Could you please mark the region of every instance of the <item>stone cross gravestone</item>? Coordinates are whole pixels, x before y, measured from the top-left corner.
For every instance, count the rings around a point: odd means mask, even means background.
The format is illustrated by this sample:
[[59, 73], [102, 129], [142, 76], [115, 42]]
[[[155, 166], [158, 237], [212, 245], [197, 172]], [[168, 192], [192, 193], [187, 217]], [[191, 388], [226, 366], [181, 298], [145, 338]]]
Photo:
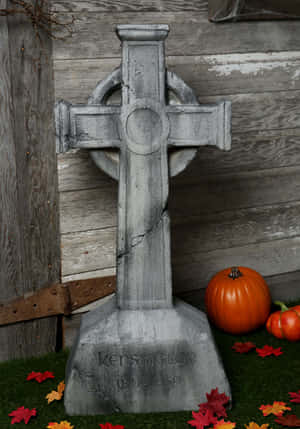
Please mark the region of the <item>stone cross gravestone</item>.
[[[71, 148], [87, 148], [96, 164], [119, 182], [117, 257], [117, 293], [106, 304], [83, 317], [78, 335], [69, 358], [66, 371], [65, 407], [68, 414], [99, 414], [117, 412], [146, 412], [187, 410], [196, 409], [199, 403], [206, 400], [205, 393], [216, 387], [230, 396], [230, 388], [204, 313], [179, 300], [172, 301], [169, 218], [167, 208], [169, 175], [175, 175], [185, 167], [194, 155], [197, 147], [203, 145], [213, 145], [225, 150], [230, 149], [231, 140], [230, 131], [231, 105], [227, 102], [211, 105], [199, 105], [193, 91], [177, 76], [165, 70], [164, 42], [169, 30], [167, 25], [119, 25], [116, 32], [122, 43], [122, 65], [105, 80], [98, 84], [87, 105], [71, 105], [61, 100], [56, 107], [56, 130], [58, 151], [65, 151]], [[122, 105], [106, 105], [107, 97], [119, 86], [122, 90]], [[169, 91], [173, 91], [182, 104], [173, 105], [166, 102]], [[110, 152], [112, 148], [118, 151], [118, 158]], [[172, 147], [172, 156], [168, 151]]]

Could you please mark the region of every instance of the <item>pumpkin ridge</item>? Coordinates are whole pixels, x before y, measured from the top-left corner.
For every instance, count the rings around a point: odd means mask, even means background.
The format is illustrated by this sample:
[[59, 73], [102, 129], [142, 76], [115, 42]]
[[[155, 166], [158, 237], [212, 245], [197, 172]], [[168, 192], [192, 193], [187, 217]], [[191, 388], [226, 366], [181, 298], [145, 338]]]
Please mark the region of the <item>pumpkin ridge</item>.
[[300, 316], [297, 311], [292, 308], [289, 309], [289, 310], [295, 313], [299, 320], [300, 322]]
[[[248, 285], [246, 281], [244, 281], [243, 284], [244, 290], [246, 295], [249, 300], [250, 303], [251, 301], [251, 296]], [[249, 315], [248, 323], [251, 324], [252, 329], [254, 329], [255, 325], [256, 325], [255, 321], [253, 317], [253, 313], [251, 312]], [[252, 279], [250, 279], [248, 278], [248, 282], [249, 282], [251, 286], [253, 286]], [[250, 283], [249, 281], [250, 280]]]
[[286, 339], [286, 335], [285, 337], [283, 329], [281, 319], [282, 312], [280, 310], [279, 317], [279, 322], [278, 324], [281, 332], [282, 338]]
[[[225, 325], [228, 330], [228, 327], [231, 328], [231, 323], [229, 322], [227, 322], [231, 319], [227, 317], [230, 312], [230, 308], [229, 310], [228, 308], [226, 312], [226, 306], [224, 309], [224, 304], [222, 304], [222, 308], [221, 310], [222, 312], [221, 316], [218, 317], [218, 322], [220, 327], [220, 319], [221, 321], [221, 325], [223, 326]], [[224, 297], [226, 293], [225, 287], [220, 287], [220, 295], [219, 293], [220, 299], [219, 297], [218, 302], [224, 303]], [[230, 287], [230, 285], [227, 286]]]

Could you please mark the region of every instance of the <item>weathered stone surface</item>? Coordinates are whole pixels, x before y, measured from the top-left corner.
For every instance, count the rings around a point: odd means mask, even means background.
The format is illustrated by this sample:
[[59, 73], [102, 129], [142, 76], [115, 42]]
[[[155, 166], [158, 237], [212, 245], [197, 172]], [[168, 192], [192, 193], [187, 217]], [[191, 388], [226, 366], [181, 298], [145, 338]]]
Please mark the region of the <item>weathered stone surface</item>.
[[[164, 55], [164, 42], [169, 30], [167, 25], [119, 25], [117, 29], [117, 33], [122, 42], [122, 61], [121, 74], [116, 70], [112, 75], [96, 88], [87, 105], [70, 105], [64, 101], [57, 105], [56, 117], [57, 148], [64, 151], [67, 147], [89, 149], [93, 158], [101, 168], [113, 177], [119, 179], [117, 272], [118, 304], [120, 308], [169, 308], [172, 304], [169, 219], [167, 208], [169, 189], [169, 173], [168, 154], [169, 150], [182, 150], [174, 160], [175, 172], [181, 171], [194, 154], [195, 148], [204, 145], [213, 145], [229, 151], [231, 142], [231, 106], [229, 102], [223, 102], [213, 105], [198, 105], [191, 89], [180, 80], [169, 74], [169, 83], [179, 97], [189, 104], [172, 105], [166, 104], [166, 75]], [[113, 88], [121, 82], [122, 91], [122, 106], [108, 106], [101, 104]], [[118, 174], [111, 159], [110, 159], [104, 149], [115, 149], [119, 151]]]
[[[169, 190], [169, 149], [174, 150], [174, 173], [181, 171], [192, 157], [197, 146], [213, 145], [225, 150], [230, 150], [231, 138], [230, 128], [231, 104], [223, 101], [215, 105], [199, 105], [192, 91], [178, 78], [169, 73], [169, 85], [185, 104], [171, 105], [166, 102], [166, 74], [164, 56], [164, 41], [168, 33], [168, 25], [122, 25], [117, 27], [117, 33], [122, 42], [122, 67], [96, 88], [87, 105], [70, 105], [65, 102], [58, 103], [56, 130], [59, 151], [78, 147], [88, 149], [97, 165], [119, 182], [117, 258], [117, 302], [113, 301], [85, 317], [67, 367], [67, 385], [65, 395], [66, 411], [70, 414], [94, 414], [118, 411], [137, 412], [170, 411], [195, 408], [200, 401], [205, 399], [205, 393], [216, 387], [230, 395], [228, 383], [215, 347], [207, 320], [204, 314], [181, 302], [173, 307], [171, 277], [169, 219], [167, 207]], [[103, 102], [114, 86], [122, 84], [122, 106], [107, 106]], [[113, 149], [119, 152], [118, 158], [111, 158], [107, 151]]]
[[105, 307], [87, 314], [81, 323], [80, 333], [68, 364], [68, 375], [66, 380], [65, 403], [66, 412], [71, 415], [100, 414], [119, 412], [139, 412], [195, 410], [200, 402], [206, 402], [205, 392], [210, 392], [212, 388], [218, 387], [220, 391], [230, 395], [230, 388], [223, 370], [205, 314], [180, 300], [176, 301], [174, 307], [169, 309], [143, 310], [118, 310], [114, 296]]

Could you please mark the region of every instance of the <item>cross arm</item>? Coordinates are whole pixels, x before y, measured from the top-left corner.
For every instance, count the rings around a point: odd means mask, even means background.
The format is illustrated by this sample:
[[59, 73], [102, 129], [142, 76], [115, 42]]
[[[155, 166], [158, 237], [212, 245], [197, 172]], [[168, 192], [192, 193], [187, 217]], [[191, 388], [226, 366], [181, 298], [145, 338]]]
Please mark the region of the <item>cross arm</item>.
[[169, 145], [175, 147], [189, 147], [207, 145], [211, 145], [216, 146], [220, 149], [225, 150], [230, 150], [231, 146], [231, 102], [226, 101], [211, 105], [174, 105], [166, 107], [170, 125], [170, 130], [168, 140]]
[[116, 106], [88, 105], [73, 105], [64, 101], [59, 101], [55, 107], [56, 148], [58, 153], [66, 151], [73, 148], [96, 149], [109, 148], [115, 148], [120, 146], [120, 138], [118, 125], [120, 113], [120, 107]]

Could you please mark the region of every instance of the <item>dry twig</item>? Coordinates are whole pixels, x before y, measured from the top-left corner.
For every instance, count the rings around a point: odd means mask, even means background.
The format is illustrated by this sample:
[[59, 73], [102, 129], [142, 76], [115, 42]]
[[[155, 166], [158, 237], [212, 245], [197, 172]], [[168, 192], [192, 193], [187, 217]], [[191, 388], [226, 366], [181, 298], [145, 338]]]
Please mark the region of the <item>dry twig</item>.
[[37, 39], [41, 42], [40, 32], [44, 31], [50, 38], [63, 40], [73, 34], [73, 26], [75, 19], [73, 15], [69, 21], [62, 21], [58, 14], [48, 10], [48, 7], [44, 0], [35, 0], [31, 2], [30, 0], [10, 0], [10, 3], [16, 7], [13, 7], [4, 9], [0, 9], [0, 16], [5, 16], [22, 14], [28, 18], [34, 28]]

